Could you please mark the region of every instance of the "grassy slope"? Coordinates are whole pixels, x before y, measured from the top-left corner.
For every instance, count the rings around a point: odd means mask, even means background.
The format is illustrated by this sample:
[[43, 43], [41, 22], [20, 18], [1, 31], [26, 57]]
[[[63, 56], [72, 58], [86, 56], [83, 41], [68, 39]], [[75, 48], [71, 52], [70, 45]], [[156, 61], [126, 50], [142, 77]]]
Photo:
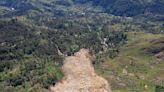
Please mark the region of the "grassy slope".
[[[164, 66], [164, 62], [159, 61], [152, 55], [144, 53], [146, 52], [142, 49], [147, 48], [152, 45], [151, 41], [156, 39], [157, 40], [164, 36], [163, 34], [157, 34], [143, 33], [139, 32], [141, 33], [130, 32], [132, 33], [127, 33], [128, 35], [128, 39], [129, 39], [126, 45], [122, 46], [121, 49], [120, 53], [117, 58], [111, 59], [104, 59], [105, 62], [102, 63], [98, 65], [96, 65], [96, 69], [98, 73], [107, 79], [108, 79], [112, 86], [113, 91], [116, 92], [154, 92], [155, 86], [155, 85], [159, 85], [164, 86], [164, 83], [160, 82], [162, 81], [158, 82], [156, 79], [157, 77], [161, 77], [161, 79], [164, 75], [164, 70], [163, 72]], [[124, 74], [123, 72], [124, 69]]]

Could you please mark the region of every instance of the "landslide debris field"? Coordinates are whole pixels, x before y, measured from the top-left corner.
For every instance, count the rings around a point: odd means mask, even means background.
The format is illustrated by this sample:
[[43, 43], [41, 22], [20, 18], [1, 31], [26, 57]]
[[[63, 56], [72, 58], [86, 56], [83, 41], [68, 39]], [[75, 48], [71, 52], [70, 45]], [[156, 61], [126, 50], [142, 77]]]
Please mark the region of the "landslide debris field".
[[92, 62], [90, 58], [89, 51], [85, 49], [81, 49], [80, 51], [74, 54], [74, 56], [70, 56], [65, 59], [64, 61], [64, 65], [63, 65], [62, 69], [65, 75], [65, 78], [60, 82], [55, 85], [55, 87], [51, 87], [50, 90], [53, 92], [111, 92], [108, 82], [104, 79], [100, 77], [96, 74], [92, 65]]

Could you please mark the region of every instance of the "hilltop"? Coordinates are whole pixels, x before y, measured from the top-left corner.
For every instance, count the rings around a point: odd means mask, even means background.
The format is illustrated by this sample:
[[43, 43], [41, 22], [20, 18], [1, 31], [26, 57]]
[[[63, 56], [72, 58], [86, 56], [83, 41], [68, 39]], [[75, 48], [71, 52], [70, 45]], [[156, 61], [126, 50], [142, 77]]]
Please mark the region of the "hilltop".
[[4, 6], [8, 8], [13, 8], [10, 10], [15, 10], [18, 12], [14, 14], [20, 14], [29, 10], [37, 10], [41, 12], [43, 10], [49, 11], [50, 12], [55, 11], [52, 9], [57, 9], [59, 4], [59, 8], [61, 6], [67, 7], [65, 8], [70, 7], [78, 5], [78, 6], [86, 4], [90, 4], [90, 6], [89, 8], [95, 7], [99, 7], [103, 9], [102, 10], [101, 12], [105, 12], [111, 14], [119, 16], [134, 16], [146, 14], [150, 13], [163, 15], [164, 13], [164, 6], [163, 8], [164, 1], [162, 0], [61, 0], [63, 1], [59, 0], [2, 0], [4, 1], [0, 1], [0, 5]]

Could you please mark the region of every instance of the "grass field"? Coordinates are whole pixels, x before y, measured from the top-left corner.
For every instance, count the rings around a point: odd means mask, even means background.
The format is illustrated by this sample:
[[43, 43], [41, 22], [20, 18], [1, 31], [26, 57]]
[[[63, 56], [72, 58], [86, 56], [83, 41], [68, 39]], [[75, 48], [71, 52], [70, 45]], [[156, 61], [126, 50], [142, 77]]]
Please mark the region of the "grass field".
[[[96, 65], [95, 66], [97, 73], [99, 74], [108, 80], [112, 86], [113, 92], [155, 92], [155, 88], [157, 85], [162, 86], [164, 86], [164, 63], [162, 60], [158, 60], [152, 53], [146, 51], [148, 50], [145, 50], [151, 48], [155, 49], [162, 48], [164, 47], [163, 40], [164, 35], [162, 34], [155, 34], [139, 32], [131, 32], [126, 34], [128, 34], [128, 39], [127, 44], [121, 47], [119, 55], [116, 58], [112, 59], [107, 58], [103, 58], [103, 62]], [[159, 42], [155, 44], [153, 42]]]

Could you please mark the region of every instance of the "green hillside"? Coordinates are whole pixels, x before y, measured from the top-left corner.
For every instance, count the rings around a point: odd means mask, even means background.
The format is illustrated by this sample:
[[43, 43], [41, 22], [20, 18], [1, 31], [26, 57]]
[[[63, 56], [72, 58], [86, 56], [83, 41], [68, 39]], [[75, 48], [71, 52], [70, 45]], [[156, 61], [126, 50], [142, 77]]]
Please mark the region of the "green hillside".
[[[160, 47], [162, 48], [164, 48], [164, 44], [162, 44], [164, 40], [164, 39], [160, 39], [164, 37], [164, 35], [160, 34], [156, 34], [156, 35], [148, 33], [139, 32], [131, 32], [126, 34], [128, 34], [128, 39], [129, 39], [126, 45], [125, 45], [120, 48], [120, 52], [117, 57], [113, 59], [107, 58], [99, 58], [101, 62], [102, 63], [95, 64], [96, 69], [98, 73], [108, 80], [111, 84], [113, 89], [113, 92], [155, 92], [156, 87], [158, 86], [162, 86], [164, 85], [164, 81], [161, 79], [164, 78], [164, 70], [163, 72], [164, 64], [163, 59], [160, 59], [156, 57], [153, 54], [146, 51], [145, 50], [145, 49], [152, 48], [153, 41], [158, 41], [159, 43], [155, 45], [157, 46], [161, 45]], [[163, 54], [164, 56], [164, 50], [160, 50]], [[158, 49], [159, 47], [155, 47], [154, 49]], [[161, 91], [160, 91], [158, 92], [163, 92]]]
[[[164, 6], [163, 8], [164, 1], [162, 0], [91, 0], [89, 1], [94, 1], [92, 2], [96, 5], [99, 5], [103, 7], [104, 9], [105, 7], [105, 11], [112, 14], [122, 16], [134, 16], [147, 13], [160, 14], [162, 14], [163, 16], [164, 12]], [[89, 0], [85, 0], [87, 1]]]
[[164, 86], [163, 81], [163, 73], [164, 62], [163, 64], [164, 52], [164, 4], [164, 0], [0, 0], [0, 92], [47, 92], [50, 85], [54, 85], [64, 77], [61, 68], [63, 61], [66, 56], [70, 56], [82, 48], [89, 49], [93, 57], [93, 63], [98, 74], [109, 80], [110, 83], [114, 92], [153, 92], [159, 88], [163, 89]]

